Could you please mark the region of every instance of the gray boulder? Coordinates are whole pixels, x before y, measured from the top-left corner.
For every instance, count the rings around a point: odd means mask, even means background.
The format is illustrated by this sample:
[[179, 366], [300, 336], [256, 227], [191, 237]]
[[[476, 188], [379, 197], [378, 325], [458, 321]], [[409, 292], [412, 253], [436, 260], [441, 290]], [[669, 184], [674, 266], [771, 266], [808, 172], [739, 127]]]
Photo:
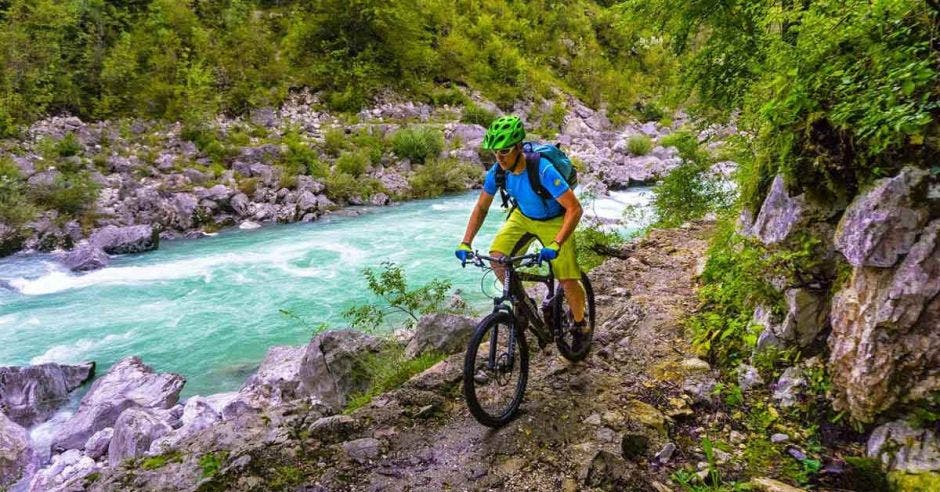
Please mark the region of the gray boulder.
[[302, 175], [297, 176], [296, 189], [299, 192], [309, 191], [314, 194], [319, 194], [325, 189], [324, 185], [310, 176]]
[[178, 230], [187, 230], [193, 228], [193, 218], [198, 205], [198, 199], [193, 193], [175, 193], [172, 198], [161, 203], [160, 210], [162, 217], [162, 223], [169, 228], [174, 228]]
[[157, 249], [159, 242], [158, 232], [150, 225], [136, 225], [124, 227], [107, 226], [94, 232], [89, 239], [89, 243], [109, 254], [124, 254], [137, 253]]
[[773, 398], [781, 408], [787, 408], [796, 405], [799, 401], [803, 389], [806, 385], [806, 381], [803, 377], [803, 369], [801, 365], [797, 365], [786, 369], [777, 382], [774, 387]]
[[82, 244], [68, 252], [63, 259], [63, 264], [72, 271], [80, 272], [94, 270], [106, 267], [110, 264], [110, 257], [100, 248], [87, 242], [83, 242]]
[[24, 428], [11, 420], [4, 414], [0, 412], [0, 489], [5, 489], [21, 479], [31, 466], [35, 464], [35, 455], [30, 446], [29, 435]]
[[909, 421], [898, 420], [877, 427], [871, 434], [867, 443], [867, 453], [869, 457], [881, 460], [889, 470], [911, 473], [919, 473], [940, 471], [940, 438], [934, 429], [926, 428], [915, 428]]
[[33, 476], [28, 487], [28, 492], [52, 492], [77, 491], [84, 490], [84, 478], [100, 469], [97, 463], [92, 458], [83, 455], [80, 451], [73, 449], [52, 458], [52, 462]]
[[221, 205], [227, 205], [235, 192], [234, 190], [222, 184], [219, 184], [207, 189], [196, 190], [195, 193], [196, 197], [201, 200], [210, 200], [220, 204]]
[[202, 172], [198, 170], [193, 168], [188, 167], [182, 171], [182, 174], [192, 183], [196, 185], [202, 185], [206, 184], [209, 180], [209, 176]]
[[929, 171], [906, 166], [896, 177], [879, 180], [872, 189], [856, 198], [845, 212], [838, 226], [835, 237], [835, 246], [853, 266], [892, 267], [901, 256], [908, 253], [914, 245], [921, 230], [928, 219], [925, 197], [928, 181]]
[[0, 410], [16, 423], [25, 427], [29, 427], [47, 420], [68, 398], [68, 393], [94, 376], [95, 362], [89, 362], [81, 365], [61, 365], [52, 363], [22, 367], [0, 367]]
[[805, 199], [802, 195], [795, 197], [790, 197], [786, 190], [783, 177], [777, 174], [774, 180], [755, 221], [744, 234], [755, 237], [766, 245], [778, 243], [786, 239], [805, 219], [806, 207]]
[[86, 442], [83, 448], [85, 455], [95, 460], [105, 455], [108, 451], [111, 440], [114, 434], [114, 428], [108, 427], [93, 434]]
[[808, 289], [788, 289], [784, 295], [787, 305], [787, 311], [782, 322], [773, 322], [773, 317], [768, 308], [760, 306], [756, 309], [754, 318], [755, 324], [764, 325], [764, 330], [758, 339], [757, 350], [762, 350], [768, 346], [805, 348], [810, 347], [827, 325], [829, 309], [825, 292]]
[[123, 460], [140, 456], [149, 451], [152, 442], [170, 432], [172, 428], [168, 422], [168, 416], [163, 412], [159, 412], [152, 409], [132, 408], [122, 412], [114, 425], [114, 432], [108, 448], [108, 464], [113, 467], [119, 465]]
[[940, 387], [940, 304], [940, 218], [926, 226], [899, 265], [893, 268], [857, 267], [847, 285], [832, 298], [832, 332], [829, 339], [830, 352], [829, 367], [833, 382], [833, 406], [838, 410], [848, 410], [857, 421], [870, 422], [879, 413], [888, 409], [897, 402], [919, 400]]
[[252, 406], [259, 407], [279, 404], [297, 399], [302, 396], [299, 392], [301, 367], [307, 348], [305, 347], [276, 346], [270, 348], [256, 373], [249, 377], [239, 392]]
[[433, 314], [423, 316], [418, 322], [414, 336], [406, 348], [406, 357], [415, 357], [429, 351], [441, 354], [452, 354], [466, 349], [466, 345], [472, 334], [477, 321], [467, 317], [449, 314]]
[[243, 217], [249, 215], [250, 211], [250, 206], [251, 202], [247, 196], [242, 193], [238, 193], [232, 197], [230, 201], [230, 205], [233, 211], [238, 215]]
[[177, 374], [163, 373], [156, 373], [136, 356], [123, 359], [113, 366], [106, 375], [96, 381], [81, 401], [77, 412], [65, 423], [53, 442], [53, 449], [78, 449], [96, 432], [107, 427], [114, 427], [115, 423], [122, 412], [131, 408], [158, 409], [168, 409], [177, 403], [185, 378]]
[[320, 400], [324, 404], [337, 410], [343, 407], [349, 394], [367, 390], [368, 384], [365, 375], [369, 373], [364, 359], [367, 354], [377, 352], [383, 343], [379, 339], [354, 330], [338, 330], [325, 332], [314, 337], [308, 345], [301, 364], [300, 377], [300, 392]]
[[298, 198], [297, 207], [299, 212], [304, 213], [317, 210], [318, 205], [317, 196], [309, 191], [303, 191]]
[[0, 257], [2, 257], [12, 253], [21, 248], [22, 237], [18, 230], [0, 221]]

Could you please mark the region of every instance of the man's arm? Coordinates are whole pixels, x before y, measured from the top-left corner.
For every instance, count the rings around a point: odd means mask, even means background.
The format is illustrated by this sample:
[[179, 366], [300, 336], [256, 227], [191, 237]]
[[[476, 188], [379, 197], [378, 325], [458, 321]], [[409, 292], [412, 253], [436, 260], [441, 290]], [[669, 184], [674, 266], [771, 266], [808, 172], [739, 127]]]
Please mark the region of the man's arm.
[[493, 200], [494, 196], [486, 191], [482, 191], [472, 212], [469, 220], [467, 226], [463, 240], [468, 246], [471, 245], [475, 236], [484, 222], [491, 204]]
[[576, 228], [583, 213], [581, 205], [577, 197], [573, 191], [569, 189], [556, 199], [565, 209], [563, 224], [561, 228], [554, 239], [560, 245], [569, 238]]

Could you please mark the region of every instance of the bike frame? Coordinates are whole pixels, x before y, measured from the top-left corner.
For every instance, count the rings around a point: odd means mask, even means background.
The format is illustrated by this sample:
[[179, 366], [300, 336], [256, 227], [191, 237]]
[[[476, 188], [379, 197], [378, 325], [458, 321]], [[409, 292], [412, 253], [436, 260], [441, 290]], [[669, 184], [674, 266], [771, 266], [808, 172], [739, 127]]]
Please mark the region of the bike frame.
[[[523, 281], [544, 283], [548, 288], [548, 295], [543, 302], [548, 307], [554, 299], [556, 286], [551, 271], [547, 276], [517, 271], [517, 268], [542, 264], [538, 254], [496, 258], [473, 253], [473, 261], [477, 266], [485, 267], [484, 260], [505, 266], [506, 273], [503, 279], [503, 288], [502, 295], [494, 298], [493, 312], [504, 311], [510, 316], [512, 330], [521, 329], [517, 325], [522, 317], [529, 322], [530, 331], [537, 337], [540, 347], [552, 342], [555, 335], [550, 319], [546, 319], [539, 313], [534, 300], [527, 294], [522, 286]], [[498, 329], [494, 327], [491, 336], [487, 364], [490, 369], [496, 368], [496, 352]], [[515, 337], [510, 337], [508, 349], [509, 361], [515, 360]], [[513, 292], [513, 285], [518, 285], [520, 293]], [[517, 267], [516, 262], [521, 264]]]

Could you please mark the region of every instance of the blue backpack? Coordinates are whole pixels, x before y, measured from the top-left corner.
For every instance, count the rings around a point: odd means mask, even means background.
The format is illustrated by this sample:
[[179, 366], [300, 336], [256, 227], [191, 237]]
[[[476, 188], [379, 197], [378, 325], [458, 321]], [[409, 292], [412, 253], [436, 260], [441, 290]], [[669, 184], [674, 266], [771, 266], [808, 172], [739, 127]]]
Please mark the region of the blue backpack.
[[[542, 184], [539, 178], [539, 166], [541, 158], [548, 160], [565, 180], [572, 189], [578, 185], [577, 172], [568, 156], [560, 149], [561, 144], [551, 144], [532, 142], [523, 142], [523, 151], [526, 161], [527, 173], [530, 185], [537, 195], [544, 200], [553, 199], [552, 195]], [[507, 208], [511, 201], [505, 190], [506, 178], [506, 171], [497, 165], [495, 179], [502, 201], [502, 207]], [[517, 205], [512, 202], [513, 208]]]

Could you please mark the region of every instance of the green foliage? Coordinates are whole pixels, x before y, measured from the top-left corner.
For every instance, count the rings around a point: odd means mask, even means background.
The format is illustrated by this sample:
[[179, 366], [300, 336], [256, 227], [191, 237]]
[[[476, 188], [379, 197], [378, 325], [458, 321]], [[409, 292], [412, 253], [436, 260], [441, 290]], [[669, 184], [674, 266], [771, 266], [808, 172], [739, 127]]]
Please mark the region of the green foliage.
[[355, 151], [365, 153], [368, 157], [369, 161], [374, 165], [379, 164], [386, 149], [386, 145], [383, 139], [371, 133], [365, 129], [363, 129], [351, 136], [349, 140]]
[[475, 124], [485, 127], [488, 127], [496, 118], [498, 116], [494, 113], [481, 107], [474, 103], [470, 102], [465, 105], [461, 117], [462, 123]]
[[326, 193], [329, 198], [334, 201], [343, 203], [348, 202], [353, 198], [366, 199], [375, 194], [384, 191], [384, 187], [377, 179], [370, 177], [365, 177], [357, 178], [349, 174], [342, 172], [333, 172], [324, 178], [323, 183], [326, 189]]
[[293, 174], [308, 174], [312, 176], [322, 178], [327, 174], [326, 168], [320, 161], [318, 153], [302, 139], [298, 132], [292, 129], [285, 134], [282, 139], [282, 144], [286, 145], [286, 152], [282, 153], [281, 162], [283, 167]]
[[370, 159], [367, 151], [359, 150], [354, 152], [346, 151], [342, 152], [336, 162], [336, 169], [343, 173], [350, 175], [354, 177], [358, 177], [363, 174], [370, 163]]
[[436, 158], [444, 148], [444, 137], [440, 129], [430, 126], [423, 125], [406, 127], [396, 132], [392, 137], [392, 146], [394, 153], [400, 157], [409, 159], [415, 163], [423, 163], [427, 160]]
[[663, 137], [659, 142], [663, 147], [676, 146], [683, 163], [670, 172], [654, 189], [654, 205], [659, 219], [657, 227], [674, 227], [689, 220], [700, 218], [709, 212], [725, 208], [731, 200], [731, 196], [719, 178], [708, 172], [713, 160], [702, 147], [694, 134], [683, 130]]
[[15, 229], [32, 219], [37, 211], [35, 207], [29, 200], [26, 193], [26, 187], [18, 168], [11, 159], [3, 157], [0, 161], [0, 222]]
[[283, 490], [296, 485], [302, 482], [304, 477], [303, 472], [299, 469], [293, 466], [287, 465], [282, 465], [275, 468], [267, 485], [273, 490]]
[[630, 153], [636, 156], [644, 156], [650, 152], [653, 146], [652, 141], [649, 137], [643, 134], [637, 134], [632, 136], [628, 139], [627, 146]]
[[47, 186], [36, 186], [29, 190], [30, 197], [35, 204], [44, 209], [55, 209], [62, 213], [75, 216], [80, 215], [91, 207], [97, 197], [99, 186], [86, 171], [57, 174], [51, 184]]
[[409, 184], [411, 188], [411, 196], [418, 198], [427, 198], [439, 196], [445, 193], [465, 191], [470, 183], [480, 182], [483, 174], [483, 169], [475, 165], [450, 159], [434, 160], [417, 169], [409, 178]]
[[140, 467], [145, 470], [155, 470], [163, 467], [170, 463], [178, 463], [182, 462], [182, 456], [181, 452], [175, 450], [160, 455], [143, 458], [140, 462]]
[[701, 279], [703, 284], [698, 293], [704, 305], [702, 312], [690, 318], [688, 324], [692, 332], [694, 345], [701, 351], [709, 353], [714, 359], [730, 366], [747, 355], [756, 341], [759, 329], [750, 324], [754, 306], [760, 303], [775, 307], [780, 301], [780, 294], [763, 278], [770, 265], [765, 251], [745, 238], [735, 233], [733, 220], [725, 219], [720, 223], [708, 252], [708, 259]]
[[675, 78], [676, 62], [656, 25], [638, 19], [628, 4], [606, 5], [580, 0], [566, 5], [542, 0], [522, 3], [499, 0], [451, 3], [438, 0], [282, 2], [255, 0], [180, 2], [169, 0], [115, 2], [104, 0], [6, 0], [0, 7], [0, 135], [14, 135], [20, 126], [49, 113], [66, 111], [84, 118], [151, 117], [190, 123], [203, 121], [216, 112], [245, 114], [254, 108], [275, 106], [284, 100], [289, 88], [306, 87], [323, 94], [323, 101], [334, 109], [356, 112], [378, 93], [389, 89], [437, 104], [463, 105], [467, 99], [457, 87], [466, 85], [508, 109], [516, 100], [553, 97], [552, 87], [560, 87], [595, 105], [606, 102], [613, 117], [630, 110], [639, 96], [636, 87], [654, 94]]
[[625, 243], [626, 239], [616, 231], [604, 229], [600, 223], [591, 223], [587, 221], [583, 221], [576, 230], [574, 236], [578, 248], [576, 254], [578, 264], [584, 272], [589, 272], [604, 262], [607, 257], [598, 251], [606, 249], [616, 249]]
[[376, 354], [368, 354], [362, 361], [366, 371], [366, 377], [369, 382], [368, 389], [358, 394], [352, 395], [346, 406], [345, 413], [349, 413], [367, 404], [376, 396], [398, 387], [416, 375], [424, 371], [444, 359], [443, 355], [430, 352], [424, 353], [414, 358], [405, 357], [405, 346], [394, 342], [389, 342], [383, 350]]
[[202, 476], [206, 478], [214, 476], [221, 468], [228, 457], [228, 451], [220, 451], [218, 452], [212, 452], [202, 455], [199, 460], [199, 465], [202, 471]]
[[338, 157], [342, 151], [348, 149], [348, 138], [346, 132], [341, 128], [334, 128], [327, 129], [324, 135], [324, 150], [329, 156]]
[[368, 304], [351, 307], [343, 311], [343, 316], [356, 328], [367, 330], [375, 330], [385, 322], [387, 316], [392, 314], [405, 315], [416, 323], [421, 315], [444, 312], [450, 312], [445, 304], [445, 299], [451, 287], [450, 281], [435, 279], [420, 287], [409, 288], [403, 269], [398, 265], [389, 261], [381, 262], [382, 270], [378, 272], [370, 267], [363, 269], [362, 274], [367, 283], [367, 287], [373, 294], [381, 299], [381, 304]]

